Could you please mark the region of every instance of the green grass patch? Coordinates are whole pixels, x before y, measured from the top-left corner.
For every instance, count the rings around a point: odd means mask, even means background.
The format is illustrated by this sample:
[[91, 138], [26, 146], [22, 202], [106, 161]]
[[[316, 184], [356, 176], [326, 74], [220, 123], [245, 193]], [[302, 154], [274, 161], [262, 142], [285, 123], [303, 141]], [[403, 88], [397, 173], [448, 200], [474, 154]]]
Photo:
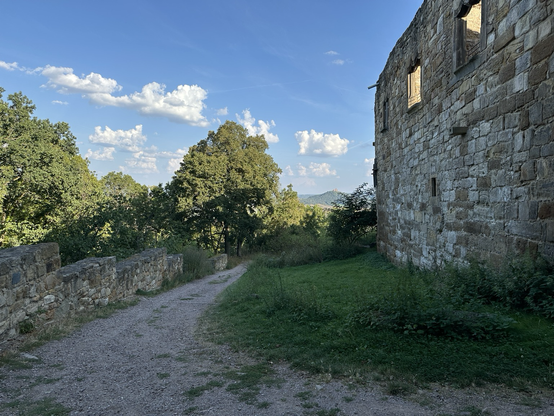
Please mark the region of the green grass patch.
[[288, 268], [267, 267], [268, 260], [251, 264], [248, 272], [224, 292], [220, 303], [212, 308], [207, 316], [213, 340], [231, 344], [235, 349], [254, 351], [268, 361], [288, 360], [294, 367], [337, 376], [350, 376], [354, 374], [380, 374], [392, 394], [409, 394], [411, 390], [406, 383], [446, 382], [463, 387], [484, 382], [504, 384], [526, 391], [531, 386], [554, 387], [554, 321], [548, 317], [535, 315], [524, 309], [519, 310], [476, 296], [466, 296], [469, 291], [454, 290], [459, 279], [446, 286], [447, 278], [443, 275], [396, 268], [374, 251], [350, 259]]
[[17, 400], [5, 403], [0, 405], [0, 408], [18, 410], [18, 413], [27, 416], [41, 416], [45, 415], [52, 416], [63, 416], [71, 414], [69, 409], [58, 403], [53, 398], [46, 398], [39, 401], [33, 402], [28, 402]]
[[195, 399], [193, 398], [199, 397], [205, 392], [217, 387], [221, 387], [225, 384], [223, 382], [216, 380], [211, 380], [206, 383], [206, 384], [198, 386], [191, 388], [184, 393], [187, 398], [191, 399]]
[[253, 364], [255, 365], [243, 366], [238, 370], [228, 371], [223, 374], [224, 377], [232, 381], [227, 387], [227, 391], [237, 395], [239, 400], [248, 404], [259, 406], [263, 404], [256, 400], [262, 385], [270, 386], [279, 385], [282, 381], [274, 377], [274, 371], [269, 364], [265, 363]]

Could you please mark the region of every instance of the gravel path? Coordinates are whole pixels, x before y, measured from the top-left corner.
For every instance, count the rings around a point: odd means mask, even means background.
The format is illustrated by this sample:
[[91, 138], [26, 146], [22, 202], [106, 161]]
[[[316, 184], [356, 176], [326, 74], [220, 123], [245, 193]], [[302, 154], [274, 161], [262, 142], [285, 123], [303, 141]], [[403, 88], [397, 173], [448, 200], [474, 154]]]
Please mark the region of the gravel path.
[[537, 398], [500, 390], [473, 389], [460, 391], [438, 386], [411, 395], [409, 399], [385, 395], [380, 386], [363, 386], [328, 379], [325, 375], [313, 376], [288, 369], [285, 365], [271, 365], [275, 373], [256, 386], [237, 390], [240, 380], [256, 362], [249, 357], [195, 338], [198, 318], [214, 300], [215, 296], [244, 273], [245, 269], [242, 265], [232, 270], [220, 272], [151, 298], [143, 298], [137, 305], [118, 312], [107, 319], [100, 319], [87, 324], [66, 338], [43, 345], [24, 359], [33, 366], [24, 370], [7, 366], [0, 367], [0, 415], [30, 414], [34, 405], [48, 398], [70, 410], [72, 415], [330, 415], [554, 415], [554, 399], [546, 397]]

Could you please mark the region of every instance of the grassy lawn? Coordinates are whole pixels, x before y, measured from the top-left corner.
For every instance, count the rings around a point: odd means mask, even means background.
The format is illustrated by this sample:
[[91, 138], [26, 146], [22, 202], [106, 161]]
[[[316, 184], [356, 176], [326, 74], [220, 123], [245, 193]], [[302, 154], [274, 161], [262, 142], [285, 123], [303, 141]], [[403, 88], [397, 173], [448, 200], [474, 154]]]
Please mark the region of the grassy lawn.
[[491, 316], [514, 319], [496, 335], [489, 337], [487, 333], [477, 339], [450, 333], [438, 335], [419, 330], [417, 326], [407, 325], [405, 330], [386, 326], [361, 324], [368, 304], [382, 304], [381, 299], [392, 299], [414, 305], [428, 300], [420, 294], [427, 292], [428, 277], [410, 274], [407, 270], [394, 267], [374, 251], [350, 259], [281, 269], [264, 267], [263, 261], [256, 262], [242, 278], [224, 292], [221, 302], [210, 310], [208, 318], [211, 333], [216, 341], [228, 343], [238, 350], [254, 351], [270, 361], [286, 360], [298, 368], [340, 376], [365, 377], [369, 375], [385, 380], [399, 379], [422, 385], [428, 382], [442, 382], [461, 387], [485, 382], [500, 383], [523, 390], [554, 387], [554, 322], [550, 319], [510, 310], [505, 307], [469, 303], [463, 306], [466, 316], [477, 315], [477, 311], [487, 318]]

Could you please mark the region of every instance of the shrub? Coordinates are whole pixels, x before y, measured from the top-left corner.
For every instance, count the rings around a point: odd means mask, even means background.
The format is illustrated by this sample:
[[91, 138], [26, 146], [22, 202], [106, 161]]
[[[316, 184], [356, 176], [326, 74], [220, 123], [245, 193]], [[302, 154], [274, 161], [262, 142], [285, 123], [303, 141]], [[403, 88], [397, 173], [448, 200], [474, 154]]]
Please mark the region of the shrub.
[[541, 258], [534, 259], [529, 256], [515, 258], [499, 269], [487, 264], [473, 261], [468, 267], [455, 266], [451, 265], [437, 273], [437, 280], [443, 282], [443, 295], [448, 295], [453, 303], [462, 304], [471, 302], [486, 304], [498, 304], [514, 310], [524, 310], [539, 314], [554, 319], [554, 268]]
[[213, 273], [213, 268], [210, 262], [209, 263], [207, 252], [198, 247], [189, 246], [184, 249], [183, 254], [183, 273], [188, 276], [190, 280], [198, 279], [209, 274]]

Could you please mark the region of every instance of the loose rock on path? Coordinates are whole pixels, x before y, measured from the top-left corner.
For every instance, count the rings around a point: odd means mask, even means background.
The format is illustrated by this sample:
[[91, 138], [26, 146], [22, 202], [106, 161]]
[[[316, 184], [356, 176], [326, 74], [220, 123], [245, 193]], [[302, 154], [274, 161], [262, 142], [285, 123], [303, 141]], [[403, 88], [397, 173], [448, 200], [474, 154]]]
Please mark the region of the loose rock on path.
[[380, 415], [554, 415], [554, 399], [529, 397], [509, 391], [491, 388], [484, 389], [456, 390], [436, 385], [405, 398], [384, 394], [380, 385], [363, 385], [332, 379], [326, 375], [314, 376], [291, 370], [282, 364], [270, 365], [276, 373], [250, 390], [237, 390], [239, 379], [246, 369], [257, 363], [255, 359], [194, 337], [199, 318], [220, 292], [244, 273], [246, 266], [240, 265], [234, 269], [220, 272], [151, 298], [142, 298], [138, 304], [116, 313], [108, 318], [90, 322], [69, 336], [46, 344], [20, 357], [32, 368], [0, 367], [0, 415], [25, 414], [38, 403], [63, 406], [72, 415], [255, 415]]

